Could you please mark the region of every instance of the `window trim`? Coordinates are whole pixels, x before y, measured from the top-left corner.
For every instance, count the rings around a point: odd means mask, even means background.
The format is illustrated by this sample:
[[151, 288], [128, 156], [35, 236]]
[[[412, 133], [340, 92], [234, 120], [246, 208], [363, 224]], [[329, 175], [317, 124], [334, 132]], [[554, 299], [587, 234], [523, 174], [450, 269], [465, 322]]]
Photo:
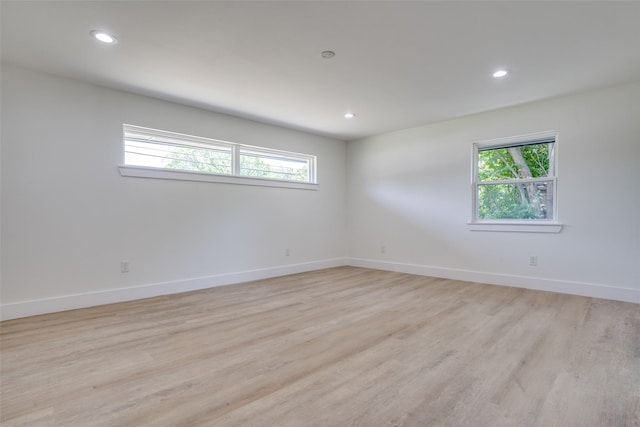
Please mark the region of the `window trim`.
[[120, 174], [125, 177], [131, 177], [161, 179], [172, 180], [219, 183], [245, 185], [286, 188], [310, 190], [318, 190], [320, 186], [316, 183], [308, 183], [292, 181], [285, 181], [267, 178], [263, 178], [232, 175], [215, 174], [200, 172], [139, 166], [119, 165]]
[[[472, 143], [471, 188], [471, 220], [467, 223], [469, 231], [527, 232], [536, 233], [559, 233], [563, 226], [558, 220], [557, 178], [558, 174], [558, 131], [546, 131], [542, 132], [480, 141]], [[553, 183], [553, 218], [540, 220], [498, 219], [483, 220], [477, 218], [478, 198], [478, 158], [479, 152], [483, 149], [505, 148], [520, 145], [530, 145], [538, 143], [549, 143], [552, 139], [554, 143], [554, 172], [553, 176], [538, 178], [491, 181], [483, 182], [481, 184], [549, 181]]]
[[[317, 157], [313, 155], [250, 145], [236, 143], [180, 133], [149, 128], [133, 125], [123, 124], [123, 133], [121, 159], [121, 163], [118, 167], [121, 175], [127, 177], [132, 177], [190, 181], [233, 184], [314, 190], [318, 190], [317, 175]], [[125, 135], [127, 131], [140, 133], [152, 136], [168, 137], [202, 146], [225, 146], [231, 148], [232, 157], [231, 174], [219, 174], [149, 166], [131, 165], [125, 164]], [[309, 162], [309, 182], [240, 175], [240, 154], [242, 150], [251, 151], [260, 154], [305, 159]]]

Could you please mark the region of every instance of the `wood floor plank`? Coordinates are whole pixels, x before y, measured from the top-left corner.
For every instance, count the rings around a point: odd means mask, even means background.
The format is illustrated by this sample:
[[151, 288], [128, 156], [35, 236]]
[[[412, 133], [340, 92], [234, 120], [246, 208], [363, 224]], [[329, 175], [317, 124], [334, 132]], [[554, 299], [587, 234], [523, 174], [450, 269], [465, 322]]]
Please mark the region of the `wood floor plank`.
[[0, 326], [0, 423], [5, 426], [320, 426], [640, 426], [640, 305], [351, 267], [342, 267], [206, 290], [2, 322]]

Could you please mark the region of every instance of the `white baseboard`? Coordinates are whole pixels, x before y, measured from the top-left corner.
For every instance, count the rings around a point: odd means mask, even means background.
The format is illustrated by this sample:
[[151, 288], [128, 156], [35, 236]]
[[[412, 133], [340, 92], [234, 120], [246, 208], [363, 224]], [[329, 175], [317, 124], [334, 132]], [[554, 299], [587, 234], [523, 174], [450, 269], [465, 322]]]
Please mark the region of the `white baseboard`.
[[587, 283], [481, 272], [466, 270], [354, 258], [337, 258], [332, 259], [240, 272], [123, 288], [4, 304], [0, 305], [0, 320], [7, 320], [49, 313], [147, 298], [269, 278], [347, 265], [359, 267], [458, 280], [531, 289], [629, 302], [640, 303], [640, 290]]
[[0, 320], [6, 320], [63, 311], [134, 300], [191, 291], [238, 283], [275, 277], [347, 265], [346, 260], [342, 258], [338, 258], [311, 262], [254, 270], [174, 281], [85, 293], [11, 303], [0, 305]]
[[438, 267], [354, 258], [347, 258], [347, 265], [426, 276], [474, 282], [523, 288], [560, 293], [636, 303], [640, 303], [640, 289], [607, 286], [598, 284], [521, 276]]

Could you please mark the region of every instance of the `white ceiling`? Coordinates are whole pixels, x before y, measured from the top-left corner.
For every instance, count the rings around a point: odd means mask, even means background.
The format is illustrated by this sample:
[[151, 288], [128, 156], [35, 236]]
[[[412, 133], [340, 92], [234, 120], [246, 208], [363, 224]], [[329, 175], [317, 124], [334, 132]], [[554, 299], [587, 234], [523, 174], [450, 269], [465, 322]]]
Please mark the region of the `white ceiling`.
[[[526, 102], [640, 79], [640, 2], [443, 1], [439, 2], [300, 1], [296, 2], [132, 1], [1, 1], [1, 57], [4, 62], [222, 112], [348, 140]], [[101, 45], [88, 35], [93, 28], [111, 31], [120, 42], [113, 46]], [[512, 73], [501, 81], [491, 78], [492, 71], [500, 67], [507, 67]], [[322, 50], [334, 50], [337, 56], [329, 61], [319, 57]], [[358, 115], [349, 121], [342, 116], [349, 110]]]

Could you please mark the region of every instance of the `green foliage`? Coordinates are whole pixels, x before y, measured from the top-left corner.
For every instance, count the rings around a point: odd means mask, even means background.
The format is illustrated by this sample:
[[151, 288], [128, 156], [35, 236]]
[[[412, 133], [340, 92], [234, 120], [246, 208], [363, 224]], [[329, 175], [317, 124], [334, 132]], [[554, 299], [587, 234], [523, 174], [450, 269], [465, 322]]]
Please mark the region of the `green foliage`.
[[526, 202], [522, 202], [519, 190], [514, 184], [502, 184], [498, 185], [483, 185], [479, 186], [478, 202], [478, 219], [533, 219], [544, 218], [533, 206]]
[[172, 160], [165, 164], [166, 168], [217, 174], [231, 174], [232, 170], [231, 157], [232, 153], [201, 148], [181, 147], [172, 153]]
[[[525, 165], [518, 164], [510, 153], [508, 148], [502, 148], [485, 150], [478, 152], [478, 177], [480, 181], [495, 181], [509, 179], [531, 177], [535, 178], [548, 176], [549, 166], [549, 144], [545, 143], [512, 148], [520, 153], [525, 162]], [[531, 176], [527, 176], [529, 171]]]
[[[546, 186], [538, 187], [534, 183], [484, 184], [478, 187], [478, 219], [543, 219], [547, 217], [547, 208], [546, 204], [547, 190]], [[478, 179], [480, 183], [490, 181], [500, 181], [527, 178], [549, 177], [550, 160], [552, 144], [544, 143], [517, 147], [501, 148], [483, 150], [478, 153]]]
[[493, 181], [516, 178], [516, 169], [513, 160], [505, 147], [500, 149], [480, 151], [478, 154], [478, 181]]
[[308, 166], [306, 165], [301, 168], [296, 168], [283, 165], [269, 164], [257, 156], [249, 155], [240, 155], [240, 171], [241, 175], [247, 176], [304, 182], [308, 182]]

